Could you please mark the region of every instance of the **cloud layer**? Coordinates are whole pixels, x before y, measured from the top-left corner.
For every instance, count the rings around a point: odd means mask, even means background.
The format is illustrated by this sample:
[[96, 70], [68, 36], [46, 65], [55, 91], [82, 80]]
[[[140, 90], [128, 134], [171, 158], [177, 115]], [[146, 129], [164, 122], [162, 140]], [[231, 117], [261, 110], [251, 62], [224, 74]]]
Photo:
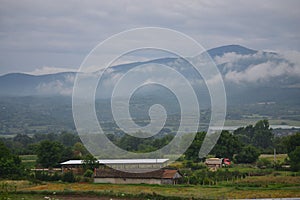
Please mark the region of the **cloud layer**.
[[40, 1], [30, 0], [18, 1], [2, 0], [0, 10], [0, 74], [16, 71], [23, 72], [30, 72], [43, 66], [52, 66], [58, 68], [78, 68], [86, 55], [100, 42], [112, 35], [131, 28], [150, 26], [156, 26], [170, 28], [186, 33], [195, 39], [208, 49], [214, 47], [226, 44], [239, 44], [256, 49], [291, 50], [300, 50], [300, 26], [296, 26], [300, 20], [299, 10], [300, 2], [296, 0], [242, 1], [236, 1], [230, 0], [225, 2], [219, 1], [204, 0], [198, 1], [194, 0], [186, 1], [160, 1], [156, 0], [147, 2], [136, 0], [97, 1], [93, 0], [85, 2], [75, 0], [59, 1]]
[[270, 53], [262, 52], [257, 53], [248, 55], [242, 55], [234, 53], [227, 53], [222, 56], [216, 56], [214, 59], [217, 64], [221, 66], [223, 73], [224, 79], [235, 83], [239, 83], [244, 82], [244, 83], [251, 82], [268, 82], [271, 78], [294, 77], [300, 77], [300, 52], [288, 52], [281, 54]]

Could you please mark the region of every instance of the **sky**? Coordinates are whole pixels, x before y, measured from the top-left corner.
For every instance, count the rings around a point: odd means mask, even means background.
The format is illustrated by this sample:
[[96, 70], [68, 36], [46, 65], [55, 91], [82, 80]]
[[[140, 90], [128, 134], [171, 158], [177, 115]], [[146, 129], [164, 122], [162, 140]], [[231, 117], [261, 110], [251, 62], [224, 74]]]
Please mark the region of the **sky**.
[[113, 35], [129, 29], [153, 26], [174, 29], [190, 36], [207, 49], [230, 44], [237, 44], [257, 50], [268, 50], [278, 52], [290, 52], [294, 55], [299, 55], [300, 47], [300, 0], [263, 0], [243, 1], [185, 0], [167, 0], [163, 1], [157, 0], [150, 1], [136, 0], [127, 1], [123, 0], [102, 1], [94, 0], [85, 1], [67, 0], [63, 1], [47, 0], [42, 1], [26, 0], [19, 1], [15, 0], [0, 0], [0, 75], [15, 72], [23, 72], [33, 74], [43, 74], [67, 71], [77, 71], [84, 59], [96, 45]]

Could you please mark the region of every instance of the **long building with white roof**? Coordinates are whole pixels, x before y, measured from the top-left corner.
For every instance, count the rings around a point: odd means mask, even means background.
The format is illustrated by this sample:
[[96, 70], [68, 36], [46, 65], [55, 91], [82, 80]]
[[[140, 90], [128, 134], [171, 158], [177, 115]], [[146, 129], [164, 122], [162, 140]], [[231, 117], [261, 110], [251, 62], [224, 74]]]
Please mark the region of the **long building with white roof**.
[[[98, 161], [100, 165], [99, 169], [100, 168], [105, 168], [107, 167], [117, 169], [121, 169], [129, 171], [132, 169], [133, 170], [154, 169], [159, 169], [167, 166], [169, 159], [99, 159]], [[70, 160], [59, 164], [63, 165], [62, 166], [62, 170], [65, 171], [71, 170], [77, 172], [75, 171], [80, 171], [80, 169], [82, 169], [83, 160]]]

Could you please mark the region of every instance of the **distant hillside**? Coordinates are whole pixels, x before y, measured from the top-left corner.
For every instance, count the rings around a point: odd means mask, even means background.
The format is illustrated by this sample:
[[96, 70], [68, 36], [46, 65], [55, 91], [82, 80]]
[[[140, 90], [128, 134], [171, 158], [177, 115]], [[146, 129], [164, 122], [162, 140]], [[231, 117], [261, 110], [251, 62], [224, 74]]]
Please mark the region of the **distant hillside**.
[[216, 56], [222, 56], [227, 53], [231, 53], [233, 52], [240, 55], [249, 55], [257, 53], [259, 51], [254, 50], [238, 45], [226, 45], [228, 46], [223, 46], [211, 49], [207, 51], [210, 56], [214, 58]]
[[[269, 101], [293, 104], [297, 104], [300, 96], [300, 73], [295, 69], [300, 67], [276, 53], [253, 50], [239, 45], [229, 45], [210, 49], [208, 52], [217, 65], [223, 77], [225, 85], [229, 104], [234, 104], [255, 103], [263, 101]], [[8, 74], [0, 77], [0, 96], [69, 96], [72, 94], [74, 79], [77, 73], [71, 72], [61, 73], [37, 76], [18, 73]], [[171, 58], [164, 58], [143, 62], [138, 62], [113, 66], [110, 71], [105, 74], [105, 83], [106, 87], [99, 88], [97, 94], [97, 98], [109, 98], [114, 83], [112, 77], [126, 73], [127, 71], [143, 64], [153, 64], [158, 63], [172, 67], [191, 80], [199, 78], [195, 76], [195, 72], [187, 62], [181, 59]], [[209, 105], [209, 95], [205, 85], [196, 85], [198, 95], [200, 95], [203, 103]], [[150, 87], [139, 94], [143, 95], [150, 95], [157, 90]], [[145, 78], [148, 72], [144, 72]], [[164, 76], [158, 73], [158, 76]], [[144, 76], [141, 73], [140, 77]]]

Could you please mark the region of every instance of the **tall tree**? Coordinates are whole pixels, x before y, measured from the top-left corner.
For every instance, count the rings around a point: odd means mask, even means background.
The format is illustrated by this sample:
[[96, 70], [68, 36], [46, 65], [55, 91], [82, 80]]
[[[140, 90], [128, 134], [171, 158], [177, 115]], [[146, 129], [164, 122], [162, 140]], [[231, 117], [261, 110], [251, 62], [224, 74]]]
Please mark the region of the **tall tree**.
[[22, 147], [27, 147], [27, 145], [33, 142], [33, 139], [28, 136], [29, 135], [23, 134], [17, 134], [13, 139], [14, 142], [19, 142], [24, 146]]
[[254, 135], [252, 139], [252, 144], [257, 147], [264, 149], [268, 148], [273, 147], [273, 143], [272, 141], [274, 136], [270, 128], [269, 127], [269, 123], [267, 119], [258, 121], [254, 127]]
[[73, 146], [73, 148], [74, 152], [77, 157], [85, 156], [90, 153], [88, 151], [87, 149], [86, 149], [84, 145], [80, 142], [76, 142]]
[[258, 158], [260, 154], [258, 149], [251, 145], [250, 145], [243, 147], [241, 151], [235, 156], [236, 161], [239, 163], [251, 163], [255, 162]]
[[294, 171], [300, 171], [300, 133], [296, 133], [295, 135], [289, 136], [289, 138], [287, 142], [287, 147], [288, 155], [290, 160], [291, 168]]
[[212, 151], [212, 153], [216, 155], [216, 157], [223, 158], [228, 158], [232, 159], [234, 154], [238, 153], [241, 149], [241, 142], [239, 141], [237, 136], [232, 134], [227, 131], [222, 131], [221, 135], [217, 143]]
[[90, 154], [89, 154], [86, 156], [85, 157], [83, 161], [83, 168], [86, 170], [84, 171], [89, 170], [94, 170], [94, 169], [99, 167], [100, 164], [98, 160]]
[[252, 145], [258, 148], [265, 149], [274, 147], [273, 146], [273, 142], [274, 134], [273, 134], [271, 129], [270, 129], [268, 120], [264, 119], [259, 121], [254, 125], [256, 126], [248, 125], [250, 126], [240, 128], [234, 131], [234, 135], [237, 135], [240, 141], [247, 145], [251, 144]]
[[185, 154], [186, 159], [190, 160], [199, 161], [199, 151], [202, 145], [202, 143], [205, 137], [206, 133], [204, 132], [198, 132], [195, 137], [192, 143], [186, 151]]
[[242, 127], [241, 127], [234, 131], [234, 134], [238, 136], [240, 141], [244, 143], [245, 144], [251, 144], [251, 138], [253, 138], [254, 134], [254, 129], [253, 125], [248, 125], [250, 126]]
[[289, 153], [295, 150], [297, 146], [300, 146], [300, 133], [297, 133], [288, 137], [290, 138], [287, 141], [287, 149], [288, 153]]
[[300, 146], [297, 146], [294, 150], [289, 153], [288, 155], [290, 159], [291, 169], [294, 171], [300, 171]]
[[80, 140], [77, 134], [76, 136], [75, 134], [66, 132], [62, 132], [59, 136], [59, 141], [65, 146], [71, 147], [72, 146], [77, 142], [81, 141]]
[[64, 148], [62, 144], [58, 142], [45, 140], [40, 143], [37, 149], [37, 158], [38, 156], [37, 163], [39, 164], [43, 167], [47, 168], [56, 166], [61, 161], [62, 155]]

